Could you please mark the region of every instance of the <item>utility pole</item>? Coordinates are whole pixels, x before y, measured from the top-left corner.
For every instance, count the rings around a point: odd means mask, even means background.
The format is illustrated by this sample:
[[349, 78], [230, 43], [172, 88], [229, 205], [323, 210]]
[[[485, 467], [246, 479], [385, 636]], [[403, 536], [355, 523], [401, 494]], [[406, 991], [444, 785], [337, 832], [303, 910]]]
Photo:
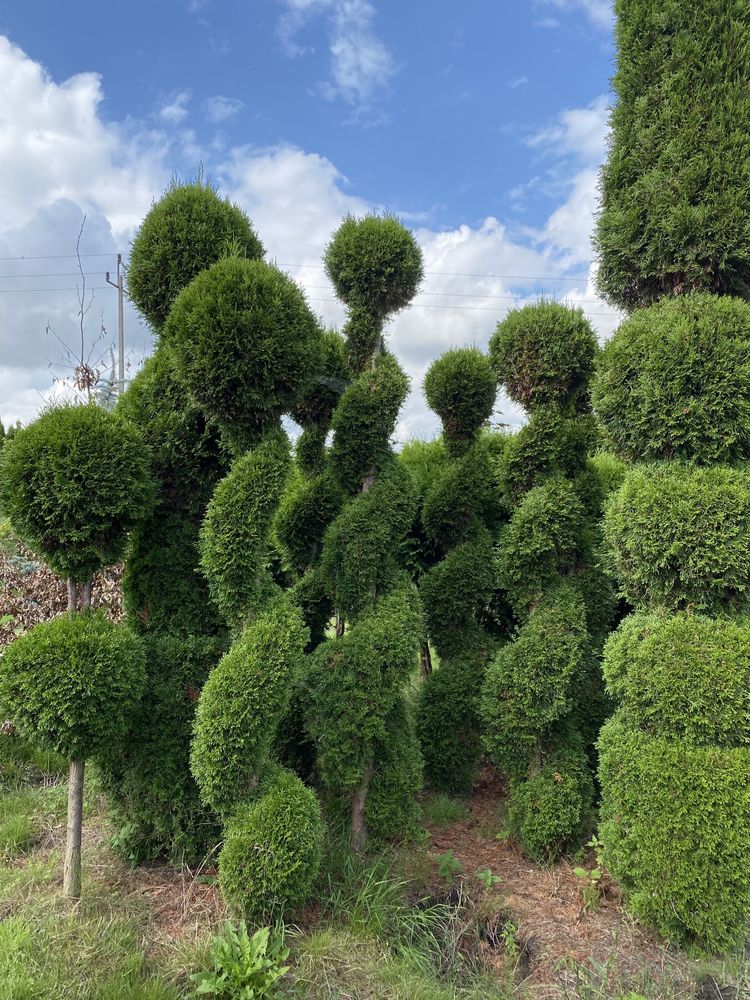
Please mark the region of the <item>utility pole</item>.
[[118, 394], [123, 395], [125, 379], [124, 375], [125, 369], [124, 359], [125, 355], [124, 348], [124, 272], [122, 258], [122, 254], [117, 253], [117, 283], [110, 280], [110, 272], [106, 272], [106, 281], [118, 290]]

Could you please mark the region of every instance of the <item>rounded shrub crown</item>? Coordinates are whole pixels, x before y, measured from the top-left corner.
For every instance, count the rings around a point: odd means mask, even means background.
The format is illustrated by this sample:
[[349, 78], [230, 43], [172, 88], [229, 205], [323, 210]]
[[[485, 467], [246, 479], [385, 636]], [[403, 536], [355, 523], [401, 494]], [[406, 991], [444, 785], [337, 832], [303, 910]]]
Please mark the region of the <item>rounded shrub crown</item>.
[[483, 353], [476, 348], [461, 348], [447, 351], [431, 365], [424, 380], [424, 393], [429, 406], [441, 418], [445, 437], [449, 444], [457, 445], [472, 441], [492, 412], [496, 394], [496, 381], [489, 362]]
[[738, 299], [704, 294], [669, 299], [637, 312], [623, 323], [601, 353], [592, 390], [593, 405], [614, 450], [623, 457], [633, 460], [684, 458], [701, 464], [741, 460], [750, 456], [750, 305]]
[[210, 185], [198, 180], [190, 183], [173, 183], [159, 201], [154, 204], [142, 223], [133, 242], [127, 274], [128, 292], [137, 309], [156, 331], [160, 331], [179, 292], [190, 283], [195, 276], [231, 252], [253, 259], [263, 257], [264, 249], [245, 214], [239, 207], [220, 197]]
[[84, 759], [110, 750], [126, 729], [145, 684], [145, 658], [141, 639], [126, 627], [112, 624], [100, 613], [86, 614], [67, 614], [36, 626], [11, 644], [0, 658], [0, 712], [8, 712], [20, 732], [38, 746], [60, 753], [68, 759]]
[[153, 484], [149, 471], [149, 454], [136, 429], [124, 419], [93, 404], [51, 407], [4, 446], [0, 463], [0, 508], [7, 514], [16, 533], [60, 575], [84, 582], [104, 566], [115, 562], [122, 556], [128, 532], [149, 512], [153, 502]]
[[165, 341], [173, 348], [180, 375], [191, 395], [208, 416], [215, 418], [239, 451], [254, 443], [264, 428], [295, 406], [314, 377], [319, 359], [320, 330], [300, 290], [285, 274], [263, 262], [229, 257], [202, 272], [177, 298], [164, 329]]
[[582, 310], [569, 308], [555, 301], [542, 301], [510, 312], [499, 324], [490, 342], [490, 360], [499, 381], [513, 400], [528, 409], [547, 404], [569, 402], [585, 387], [591, 374], [597, 347], [596, 337]]
[[413, 236], [398, 220], [390, 216], [369, 215], [361, 219], [348, 216], [341, 225], [326, 248], [324, 261], [326, 270], [339, 298], [347, 305], [365, 307], [373, 314], [381, 316], [403, 309], [416, 294], [423, 276], [423, 270], [421, 250]]

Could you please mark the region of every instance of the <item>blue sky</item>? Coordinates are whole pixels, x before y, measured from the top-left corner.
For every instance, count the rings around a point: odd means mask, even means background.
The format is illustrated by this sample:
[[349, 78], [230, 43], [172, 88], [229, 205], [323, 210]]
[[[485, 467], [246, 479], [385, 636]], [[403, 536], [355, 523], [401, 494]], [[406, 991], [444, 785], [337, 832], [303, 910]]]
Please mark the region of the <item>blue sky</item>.
[[[604, 335], [612, 328], [614, 317], [593, 296], [589, 240], [598, 166], [603, 156], [612, 53], [610, 13], [606, 0], [531, 0], [519, 3], [467, 0], [463, 4], [404, 0], [144, 0], [107, 7], [85, 0], [70, 5], [48, 0], [25, 0], [0, 10], [0, 80], [13, 108], [0, 118], [0, 149], [7, 176], [0, 192], [0, 257], [70, 253], [84, 211], [87, 215], [84, 251], [126, 250], [137, 221], [172, 174], [191, 175], [201, 162], [220, 187], [248, 209], [273, 257], [301, 282], [322, 318], [335, 324], [343, 318], [319, 268], [321, 246], [344, 212], [389, 208], [414, 227], [424, 248], [428, 274], [418, 305], [394, 325], [392, 343], [416, 385], [400, 433], [429, 433], [434, 426], [422, 403], [418, 385], [429, 360], [456, 342], [485, 343], [496, 321], [515, 303], [543, 292], [580, 301]], [[76, 322], [69, 296], [73, 261], [6, 262], [0, 288], [0, 417], [29, 419], [49, 379], [50, 343], [42, 313], [62, 332]], [[132, 368], [151, 347], [148, 333], [130, 313], [127, 322]], [[110, 329], [112, 304], [98, 273], [111, 262], [90, 258], [97, 305]], [[501, 404], [500, 417], [514, 423], [520, 416]]]

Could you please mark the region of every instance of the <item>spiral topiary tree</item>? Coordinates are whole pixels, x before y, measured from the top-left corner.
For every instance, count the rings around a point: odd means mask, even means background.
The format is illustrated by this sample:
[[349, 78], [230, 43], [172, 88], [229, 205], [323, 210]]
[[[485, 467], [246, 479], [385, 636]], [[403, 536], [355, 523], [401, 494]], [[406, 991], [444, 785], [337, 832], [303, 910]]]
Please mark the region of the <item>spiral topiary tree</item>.
[[476, 347], [449, 351], [432, 364], [425, 378], [424, 391], [428, 404], [441, 419], [446, 459], [424, 498], [421, 514], [424, 533], [442, 557], [421, 579], [420, 586], [428, 634], [440, 658], [440, 669], [430, 674], [421, 689], [417, 712], [417, 731], [424, 759], [426, 777], [434, 787], [453, 793], [469, 793], [482, 749], [478, 711], [478, 701], [484, 673], [493, 643], [481, 620], [495, 588], [493, 537], [498, 514], [492, 457], [486, 440], [480, 437], [481, 429], [493, 410], [497, 381], [487, 358]]
[[593, 442], [593, 422], [589, 412], [587, 387], [597, 349], [595, 336], [582, 312], [546, 300], [510, 313], [499, 325], [490, 343], [490, 358], [498, 377], [511, 399], [525, 407], [530, 420], [508, 443], [496, 468], [502, 497], [514, 513], [499, 534], [496, 570], [517, 622], [513, 639], [496, 653], [486, 672], [482, 700], [485, 745], [492, 759], [510, 778], [509, 826], [529, 855], [537, 859], [554, 857], [579, 835], [593, 804], [593, 785], [587, 753], [603, 720], [598, 655], [614, 609], [610, 590], [594, 564], [596, 498], [591, 496], [591, 478], [586, 459]]
[[[40, 625], [13, 643], [0, 660], [0, 698], [20, 730], [41, 747], [60, 751], [70, 762], [67, 841], [64, 872], [64, 891], [74, 899], [81, 894], [81, 834], [85, 759], [113, 750], [118, 739], [125, 736], [126, 724], [143, 686], [144, 654], [137, 636], [90, 614], [92, 575], [121, 556], [130, 530], [149, 513], [154, 499], [146, 449], [137, 432], [119, 416], [89, 404], [51, 408], [4, 446], [0, 468], [0, 502], [17, 534], [68, 582], [69, 615]], [[84, 615], [76, 614], [79, 586]]]
[[623, 593], [636, 610], [607, 641], [604, 660], [606, 683], [619, 708], [600, 736], [601, 837], [605, 862], [622, 886], [631, 909], [670, 938], [711, 951], [724, 951], [743, 938], [750, 909], [750, 672], [748, 609], [750, 605], [750, 482], [745, 467], [750, 429], [750, 306], [741, 300], [704, 294], [663, 301], [624, 322], [601, 355], [593, 393], [596, 410], [614, 447], [626, 458], [638, 460], [608, 503], [603, 526], [608, 556]]
[[402, 701], [402, 688], [414, 663], [422, 632], [421, 608], [416, 590], [400, 569], [400, 545], [414, 518], [414, 498], [408, 473], [396, 460], [389, 443], [409, 382], [395, 358], [384, 350], [383, 331], [386, 318], [409, 304], [422, 278], [421, 252], [412, 235], [392, 217], [369, 216], [362, 219], [346, 218], [326, 249], [325, 266], [338, 295], [350, 310], [344, 333], [350, 379], [332, 415], [333, 438], [328, 465], [345, 498], [341, 511], [325, 533], [319, 570], [337, 619], [336, 636], [322, 643], [313, 654], [306, 678], [309, 689], [308, 726], [317, 748], [317, 765], [323, 784], [348, 813], [353, 847], [363, 849], [369, 833], [383, 838], [405, 831], [414, 821], [414, 796], [422, 781], [419, 748]]

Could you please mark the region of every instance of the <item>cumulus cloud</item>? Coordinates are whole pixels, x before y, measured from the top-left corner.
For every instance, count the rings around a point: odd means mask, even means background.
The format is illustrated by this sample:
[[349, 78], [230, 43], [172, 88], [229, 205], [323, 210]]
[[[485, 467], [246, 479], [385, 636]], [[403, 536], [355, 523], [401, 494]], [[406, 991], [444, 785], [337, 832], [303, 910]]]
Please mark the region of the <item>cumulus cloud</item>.
[[219, 124], [229, 119], [238, 113], [244, 106], [244, 102], [236, 98], [227, 97], [222, 95], [218, 95], [204, 100], [202, 107], [208, 121], [213, 124]]
[[158, 117], [163, 121], [171, 125], [176, 125], [182, 123], [188, 116], [189, 112], [187, 106], [191, 99], [191, 91], [187, 89], [180, 91], [176, 91], [169, 95], [158, 110]]
[[279, 22], [279, 34], [285, 53], [291, 57], [298, 57], [314, 50], [299, 43], [300, 32], [313, 16], [323, 14], [327, 17], [330, 66], [330, 78], [320, 85], [319, 92], [329, 100], [340, 98], [352, 106], [368, 106], [380, 90], [386, 86], [397, 71], [397, 65], [389, 50], [376, 33], [374, 24], [376, 11], [370, 0], [281, 0], [286, 9]]
[[[613, 20], [612, 0], [535, 0], [535, 5], [540, 8], [551, 8], [563, 11], [576, 9], [582, 11], [596, 27], [605, 30], [610, 30]], [[548, 16], [537, 23], [544, 27], [557, 27], [559, 23], [556, 18]]]
[[[83, 258], [97, 299], [89, 315], [93, 333], [102, 319], [110, 332], [116, 329], [116, 292], [104, 283], [104, 269], [114, 270], [114, 251], [126, 251], [135, 226], [176, 168], [186, 161], [191, 169], [200, 157], [219, 187], [248, 210], [272, 258], [305, 288], [311, 306], [327, 324], [340, 324], [345, 317], [320, 264], [324, 247], [344, 214], [379, 210], [383, 207], [352, 193], [347, 180], [327, 157], [284, 144], [270, 148], [236, 147], [221, 153], [191, 147], [179, 130], [105, 124], [100, 117], [101, 80], [87, 73], [56, 84], [36, 62], [0, 37], [0, 85], [7, 98], [4, 127], [0, 134], [5, 183], [0, 190], [0, 257], [25, 257], [1, 263], [0, 289], [0, 418], [30, 420], [51, 386], [47, 360], [56, 358], [56, 346], [45, 333], [48, 320], [67, 340], [77, 328], [73, 249], [84, 211], [88, 215], [82, 252], [110, 255]], [[574, 260], [577, 273], [585, 274], [590, 256], [585, 249], [595, 191], [594, 106], [581, 112], [569, 111], [544, 127], [557, 156], [565, 158], [571, 175], [562, 200], [541, 230], [526, 234], [513, 233], [496, 218], [444, 231], [422, 226], [415, 231], [424, 253], [426, 278], [414, 305], [388, 323], [388, 341], [412, 377], [413, 389], [398, 429], [399, 437], [434, 434], [438, 423], [422, 402], [421, 382], [428, 364], [447, 347], [474, 343], [484, 348], [498, 320], [512, 307], [543, 292], [583, 304], [604, 334], [611, 328], [613, 314], [595, 300], [591, 280], [567, 281]], [[129, 307], [126, 319], [127, 342], [135, 360], [149, 349], [150, 336]], [[497, 420], [516, 425], [522, 417], [505, 399], [499, 400]]]

